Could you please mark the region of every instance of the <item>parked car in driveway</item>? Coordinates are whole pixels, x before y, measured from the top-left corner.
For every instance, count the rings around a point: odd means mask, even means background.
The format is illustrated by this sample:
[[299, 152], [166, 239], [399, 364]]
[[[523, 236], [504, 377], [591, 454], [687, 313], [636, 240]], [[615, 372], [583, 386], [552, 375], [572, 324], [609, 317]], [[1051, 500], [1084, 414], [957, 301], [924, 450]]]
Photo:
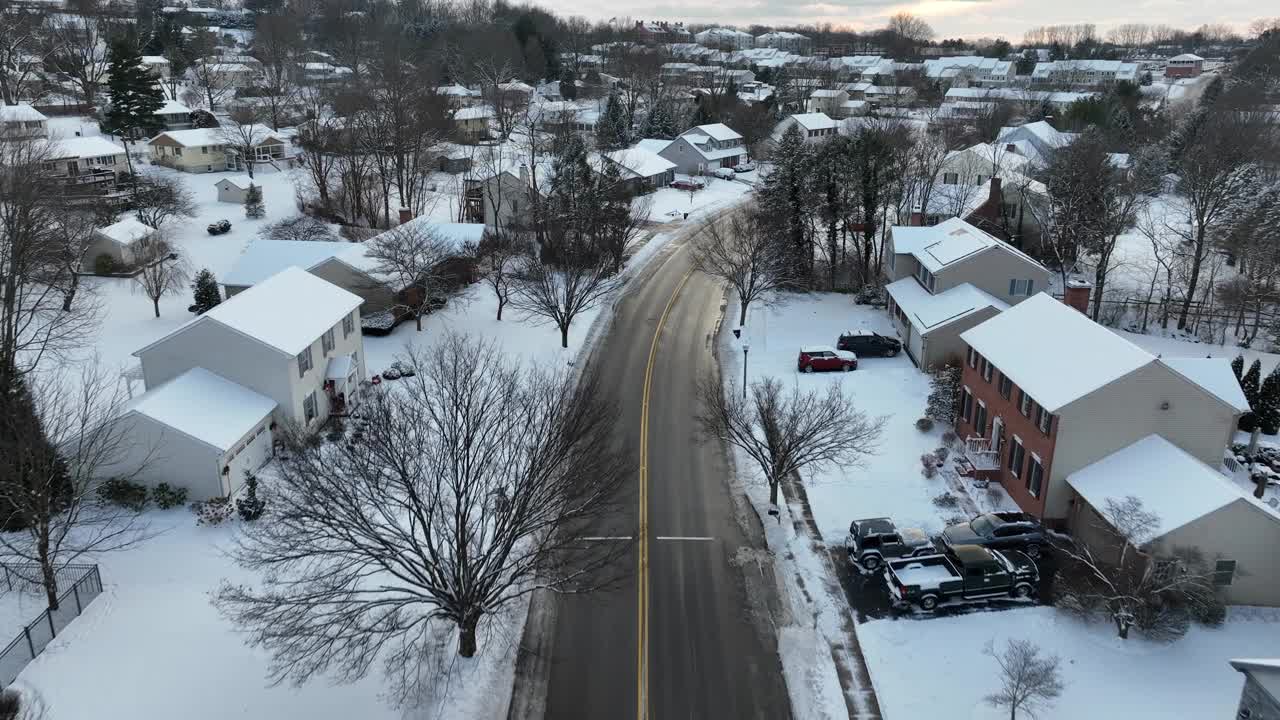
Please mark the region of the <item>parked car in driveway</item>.
[[800, 351], [797, 363], [798, 372], [809, 372], [831, 370], [853, 371], [857, 368], [858, 359], [855, 353], [839, 350], [830, 346], [805, 346]]
[[1034, 559], [1039, 557], [1048, 539], [1041, 524], [1034, 516], [1019, 512], [985, 513], [968, 522], [947, 527], [940, 538], [945, 546], [973, 545], [1004, 550], [1020, 550]]
[[743, 162], [733, 167], [733, 170], [738, 173], [745, 173], [754, 171], [757, 169], [754, 162], [746, 161], [748, 162]]
[[849, 560], [870, 571], [877, 570], [886, 560], [935, 554], [939, 552], [925, 532], [916, 528], [897, 528], [890, 518], [873, 518], [852, 521], [845, 541]]
[[836, 348], [853, 352], [860, 357], [876, 356], [893, 357], [901, 351], [902, 345], [900, 341], [896, 339], [865, 330], [858, 330], [854, 331], [847, 331], [839, 336]]
[[729, 167], [721, 167], [714, 170], [712, 174], [719, 179], [729, 180], [733, 180], [736, 178], [736, 174], [733, 168]]
[[884, 573], [891, 595], [897, 604], [913, 604], [927, 611], [934, 610], [942, 601], [953, 600], [973, 601], [1009, 597], [1024, 599], [1034, 596], [1039, 580], [1039, 572], [1034, 560], [1021, 552], [993, 550], [973, 545], [958, 545], [948, 549], [947, 553], [923, 557], [887, 560]]
[[704, 185], [701, 181], [690, 179], [681, 179], [670, 182], [669, 187], [674, 189], [688, 191], [694, 191], [703, 189]]

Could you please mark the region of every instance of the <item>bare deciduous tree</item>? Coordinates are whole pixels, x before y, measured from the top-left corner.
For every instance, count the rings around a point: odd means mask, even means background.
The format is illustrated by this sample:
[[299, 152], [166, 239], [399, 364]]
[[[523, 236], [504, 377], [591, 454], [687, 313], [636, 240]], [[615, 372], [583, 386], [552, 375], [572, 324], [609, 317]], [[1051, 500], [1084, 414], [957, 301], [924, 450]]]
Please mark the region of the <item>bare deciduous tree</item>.
[[254, 178], [254, 169], [257, 162], [256, 149], [270, 137], [270, 130], [263, 123], [265, 113], [259, 108], [249, 106], [230, 113], [231, 122], [222, 126], [217, 132], [218, 139], [225, 145], [227, 152], [233, 152], [238, 155], [250, 179]]
[[[580, 247], [575, 243], [558, 240], [548, 244], [555, 246], [556, 264], [545, 263], [535, 255], [527, 256], [517, 271], [517, 279], [511, 299], [512, 306], [530, 317], [554, 324], [560, 332], [562, 348], [567, 348], [570, 327], [575, 319], [582, 313], [595, 307], [621, 285], [621, 279], [613, 272], [611, 260], [600, 254]], [[544, 254], [548, 246], [544, 244]]]
[[[124, 549], [148, 537], [147, 527], [136, 511], [108, 503], [97, 492], [106, 473], [128, 481], [144, 470], [156, 449], [139, 445], [127, 422], [120, 419], [126, 398], [118, 378], [95, 361], [75, 367], [67, 365], [31, 384], [29, 395], [4, 393], [0, 400], [1, 437], [16, 444], [3, 450], [0, 471], [7, 481], [0, 483], [0, 506], [8, 511], [3, 526], [19, 530], [0, 534], [0, 549], [20, 562], [6, 566], [27, 581], [44, 587], [51, 610], [59, 608], [57, 571], [87, 555]], [[24, 397], [34, 399], [35, 423], [27, 410], [8, 406]], [[51, 445], [57, 453], [42, 452]]]
[[771, 235], [756, 213], [745, 209], [738, 209], [727, 217], [707, 220], [700, 231], [701, 237], [693, 248], [693, 264], [699, 271], [728, 283], [737, 295], [740, 305], [739, 327], [744, 326], [751, 303], [766, 300], [779, 290], [790, 286], [797, 280], [785, 249]]
[[1042, 655], [1039, 647], [1031, 641], [1022, 639], [1008, 639], [1005, 648], [997, 652], [992, 641], [988, 641], [982, 652], [995, 660], [999, 668], [1000, 690], [985, 697], [986, 702], [997, 708], [1008, 708], [1010, 720], [1017, 720], [1019, 711], [1035, 718], [1038, 711], [1045, 709], [1060, 696], [1064, 687], [1060, 671], [1060, 659], [1055, 655]]
[[338, 240], [331, 226], [320, 219], [306, 215], [296, 215], [270, 224], [260, 230], [259, 235], [266, 239], [282, 241], [306, 241], [321, 242]]
[[61, 247], [64, 266], [60, 276], [64, 279], [62, 311], [70, 312], [80, 287], [80, 274], [84, 267], [88, 251], [95, 243], [94, 231], [95, 227], [95, 217], [88, 213], [69, 210], [54, 215], [49, 230], [51, 240]]
[[42, 27], [48, 16], [48, 11], [11, 0], [0, 0], [0, 13], [4, 18], [4, 22], [0, 23], [0, 103], [7, 105], [17, 104], [26, 93], [33, 81], [40, 76], [40, 65], [44, 55], [39, 52]]
[[477, 630], [484, 621], [522, 596], [539, 589], [570, 593], [591, 592], [615, 579], [613, 566], [626, 544], [584, 543], [579, 538], [586, 525], [613, 516], [616, 491], [632, 465], [615, 444], [615, 412], [591, 377], [578, 387], [565, 376], [521, 368], [493, 345], [460, 336], [448, 336], [427, 357], [409, 355], [418, 371], [395, 390], [369, 393], [361, 410], [370, 428], [361, 443], [299, 444], [282, 464], [263, 522], [248, 525], [233, 554], [242, 567], [263, 573], [260, 587], [223, 585], [215, 604], [250, 636], [250, 643], [272, 653], [272, 679], [303, 682], [325, 671], [346, 682], [365, 676], [375, 662], [384, 662], [394, 696], [402, 700], [415, 694], [424, 679], [425, 643], [433, 625], [445, 622], [458, 628], [458, 653], [466, 658], [478, 651]]
[[479, 244], [472, 248], [468, 248], [468, 254], [475, 259], [478, 272], [493, 292], [497, 303], [496, 320], [501, 321], [504, 309], [511, 299], [516, 279], [515, 275], [523, 259], [532, 254], [532, 244], [523, 238], [518, 232], [509, 230], [499, 230], [486, 235]]
[[751, 384], [746, 394], [732, 384], [723, 387], [714, 377], [699, 383], [700, 408], [698, 419], [706, 437], [722, 439], [747, 454], [764, 475], [770, 485], [770, 503], [777, 505], [779, 487], [785, 479], [802, 471], [833, 466], [847, 469], [875, 452], [885, 418], [869, 417], [855, 407], [837, 385], [829, 385], [825, 391], [794, 389], [787, 393], [776, 378], [768, 378]]
[[167, 233], [160, 230], [136, 250], [136, 261], [140, 267], [138, 274], [133, 276], [134, 289], [152, 300], [155, 317], [160, 318], [159, 300], [166, 295], [183, 293], [186, 289], [189, 278], [189, 268], [184, 256], [171, 247], [167, 239]]
[[195, 205], [191, 194], [184, 183], [172, 175], [157, 173], [141, 173], [136, 176], [136, 186], [134, 200], [136, 218], [142, 223], [158, 228], [172, 220], [183, 217], [193, 217], [195, 213]]
[[428, 225], [418, 222], [399, 226], [378, 235], [366, 242], [366, 256], [372, 264], [371, 274], [376, 278], [387, 283], [396, 293], [396, 305], [392, 308], [413, 317], [418, 331], [422, 331], [422, 318], [431, 308], [432, 294], [440, 291], [448, 277], [443, 265], [449, 258], [459, 254], [448, 240]]

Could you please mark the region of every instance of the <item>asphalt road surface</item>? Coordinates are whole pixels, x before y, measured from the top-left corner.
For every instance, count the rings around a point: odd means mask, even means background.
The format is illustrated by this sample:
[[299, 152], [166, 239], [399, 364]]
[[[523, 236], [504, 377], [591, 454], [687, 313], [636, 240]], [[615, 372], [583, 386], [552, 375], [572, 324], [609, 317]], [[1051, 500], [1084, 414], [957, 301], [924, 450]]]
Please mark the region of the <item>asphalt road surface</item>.
[[[620, 410], [620, 439], [639, 451], [644, 468], [625, 491], [634, 515], [593, 530], [595, 538], [631, 538], [627, 578], [608, 593], [554, 597], [543, 664], [545, 701], [541, 716], [549, 719], [604, 718], [698, 719], [790, 718], [790, 706], [769, 621], [759, 609], [759, 582], [748, 592], [741, 568], [732, 561], [742, 548], [763, 548], [763, 541], [753, 525], [739, 526], [722, 446], [700, 440], [695, 420], [697, 380], [714, 372], [713, 335], [721, 313], [722, 287], [707, 277], [690, 271], [690, 227], [668, 244], [618, 302], [614, 323], [588, 362], [601, 373]], [[648, 410], [645, 418], [646, 377], [648, 381]]]

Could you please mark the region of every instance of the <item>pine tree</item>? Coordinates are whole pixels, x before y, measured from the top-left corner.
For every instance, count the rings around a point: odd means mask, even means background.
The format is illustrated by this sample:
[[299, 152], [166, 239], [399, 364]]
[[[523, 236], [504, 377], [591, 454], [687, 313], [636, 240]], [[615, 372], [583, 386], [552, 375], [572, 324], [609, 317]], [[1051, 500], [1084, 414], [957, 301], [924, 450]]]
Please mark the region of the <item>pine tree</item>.
[[572, 68], [566, 66], [560, 76], [559, 83], [559, 89], [562, 99], [567, 100], [575, 100], [577, 97], [577, 92], [576, 77]]
[[194, 297], [193, 309], [196, 314], [202, 314], [219, 304], [222, 300], [215, 277], [211, 271], [206, 268], [201, 270], [196, 276], [192, 285]]
[[1264, 434], [1275, 435], [1280, 431], [1280, 364], [1267, 375], [1261, 386], [1258, 403], [1255, 407], [1257, 422]]
[[9, 387], [0, 387], [0, 485], [6, 489], [0, 496], [7, 497], [21, 497], [28, 493], [13, 492], [13, 488], [23, 488], [31, 494], [32, 501], [15, 503], [8, 499], [0, 500], [0, 529], [7, 531], [23, 529], [38, 518], [31, 517], [32, 511], [40, 511], [40, 505], [36, 498], [62, 505], [64, 496], [59, 491], [45, 495], [41, 488], [62, 487], [70, 494], [70, 482], [65, 463], [50, 442], [35, 407], [34, 401], [25, 383], [20, 377], [15, 377]]
[[261, 187], [251, 183], [246, 196], [245, 205], [245, 214], [247, 218], [252, 219], [261, 218], [265, 216], [265, 209]]
[[1239, 383], [1241, 381], [1244, 367], [1244, 359], [1242, 354], [1241, 354], [1231, 361], [1231, 368], [1236, 379]]
[[765, 179], [758, 192], [760, 207], [771, 220], [788, 246], [787, 251], [792, 258], [793, 268], [796, 277], [809, 277], [813, 269], [813, 253], [808, 227], [810, 216], [815, 205], [811, 200], [809, 183], [811, 154], [797, 126], [793, 123], [778, 142], [770, 156], [775, 168]]
[[931, 390], [927, 400], [925, 416], [939, 423], [953, 424], [959, 413], [960, 408], [962, 367], [949, 364], [941, 369], [933, 372], [931, 376]]
[[111, 99], [110, 105], [104, 115], [101, 129], [106, 132], [130, 140], [153, 137], [163, 129], [163, 123], [155, 113], [163, 107], [165, 102], [163, 92], [155, 83], [152, 76], [142, 63], [141, 55], [129, 38], [123, 37], [113, 41], [109, 50], [108, 87]]
[[666, 139], [673, 139], [678, 133], [675, 118], [669, 103], [660, 101], [653, 106], [646, 119], [642, 134], [645, 138]]
[[614, 150], [627, 147], [630, 140], [630, 131], [622, 105], [616, 94], [611, 94], [608, 100], [605, 111], [598, 122], [596, 144], [599, 150]]
[[260, 519], [265, 509], [265, 502], [259, 498], [257, 493], [258, 481], [255, 476], [246, 472], [246, 490], [245, 497], [236, 499], [235, 505], [238, 513], [243, 521], [250, 522]]
[[1257, 411], [1259, 404], [1261, 369], [1259, 360], [1255, 360], [1241, 380], [1241, 386], [1250, 407], [1253, 411], [1242, 414], [1238, 426], [1240, 430], [1251, 433], [1258, 423]]

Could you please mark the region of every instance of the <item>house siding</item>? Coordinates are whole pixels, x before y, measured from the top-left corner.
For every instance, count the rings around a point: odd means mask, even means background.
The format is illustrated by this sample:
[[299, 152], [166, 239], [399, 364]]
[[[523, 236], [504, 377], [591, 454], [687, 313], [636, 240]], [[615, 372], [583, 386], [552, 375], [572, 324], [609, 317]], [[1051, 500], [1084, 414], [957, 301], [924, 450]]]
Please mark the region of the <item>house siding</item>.
[[1280, 606], [1280, 564], [1276, 558], [1276, 548], [1280, 546], [1280, 519], [1262, 508], [1252, 505], [1248, 499], [1241, 498], [1212, 513], [1204, 516], [1168, 533], [1153, 544], [1153, 554], [1158, 557], [1171, 555], [1174, 548], [1190, 547], [1199, 548], [1212, 571], [1215, 560], [1234, 560], [1237, 564], [1231, 584], [1222, 588], [1223, 598], [1230, 605]]
[[684, 138], [678, 137], [658, 154], [676, 165], [676, 172], [688, 175], [696, 175], [705, 172], [708, 167], [707, 162], [700, 152]]
[[132, 476], [133, 481], [152, 487], [162, 482], [188, 490], [188, 500], [197, 501], [224, 494], [219, 475], [221, 453], [215, 448], [171, 429], [144, 415], [129, 413], [113, 421], [119, 424], [111, 430], [127, 440], [123, 453], [112, 463], [96, 469], [96, 474], [102, 478], [117, 476]]
[[1255, 679], [1252, 675], [1246, 673], [1245, 680], [1238, 709], [1237, 717], [1252, 720], [1280, 720], [1280, 701], [1269, 693]]
[[361, 297], [364, 301], [358, 311], [362, 314], [378, 312], [392, 308], [396, 304], [395, 295], [389, 287], [337, 260], [327, 260], [309, 270], [310, 273]]
[[[340, 317], [333, 327], [335, 347], [328, 355], [324, 353], [321, 337], [317, 337], [310, 345], [312, 353], [312, 368], [299, 378], [297, 356], [287, 359], [288, 377], [292, 395], [285, 405], [290, 411], [290, 419], [309, 430], [324, 422], [330, 415], [329, 401], [324, 389], [328, 362], [331, 358], [353, 352], [357, 353], [358, 365], [358, 381], [368, 378], [365, 365], [366, 360], [358, 310], [352, 314], [354, 325], [353, 331], [345, 340], [342, 336], [342, 321]], [[313, 391], [316, 395], [317, 417], [309, 424], [305, 423], [304, 401]]]
[[1066, 476], [1149, 435], [1160, 435], [1211, 467], [1217, 468], [1222, 462], [1223, 452], [1233, 433], [1238, 414], [1200, 388], [1158, 363], [1152, 362], [1064, 407], [1058, 413], [1058, 438], [1045, 511], [1045, 517], [1062, 518], [1067, 516], [1072, 493], [1064, 481]]
[[1000, 247], [994, 247], [948, 266], [936, 274], [936, 294], [966, 282], [1013, 306], [1031, 296], [1028, 295], [1013, 295], [1009, 293], [1011, 279], [1033, 280], [1032, 295], [1048, 288], [1050, 272], [1041, 265]]

